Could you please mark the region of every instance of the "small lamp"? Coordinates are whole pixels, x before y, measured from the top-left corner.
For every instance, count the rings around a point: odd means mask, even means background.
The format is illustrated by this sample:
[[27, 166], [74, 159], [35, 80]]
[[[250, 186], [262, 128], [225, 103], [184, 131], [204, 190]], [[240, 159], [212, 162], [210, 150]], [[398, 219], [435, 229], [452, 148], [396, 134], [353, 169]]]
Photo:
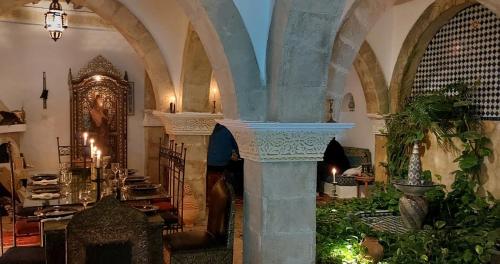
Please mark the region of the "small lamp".
[[55, 41], [62, 37], [62, 32], [68, 27], [67, 14], [63, 12], [61, 4], [57, 0], [53, 0], [49, 7], [49, 11], [45, 15], [45, 28], [49, 33], [51, 38]]

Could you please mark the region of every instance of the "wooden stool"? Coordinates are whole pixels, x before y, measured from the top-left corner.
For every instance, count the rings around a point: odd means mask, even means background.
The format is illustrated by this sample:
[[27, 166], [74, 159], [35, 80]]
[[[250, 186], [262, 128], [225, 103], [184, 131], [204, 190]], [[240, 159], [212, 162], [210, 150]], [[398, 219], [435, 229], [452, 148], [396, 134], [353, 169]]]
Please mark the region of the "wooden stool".
[[355, 178], [357, 186], [357, 197], [360, 198], [360, 184], [364, 184], [365, 188], [365, 197], [368, 197], [369, 195], [368, 184], [374, 182], [375, 178], [375, 177], [367, 175], [362, 173], [361, 175], [355, 176]]

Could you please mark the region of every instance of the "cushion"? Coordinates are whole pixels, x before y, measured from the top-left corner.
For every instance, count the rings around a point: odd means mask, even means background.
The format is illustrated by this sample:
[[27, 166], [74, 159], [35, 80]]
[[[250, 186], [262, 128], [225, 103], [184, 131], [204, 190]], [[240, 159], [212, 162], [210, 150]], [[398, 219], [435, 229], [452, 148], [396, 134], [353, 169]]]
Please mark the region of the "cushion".
[[215, 248], [219, 247], [223, 247], [226, 245], [220, 240], [215, 239], [212, 235], [207, 232], [203, 231], [191, 231], [189, 232], [179, 232], [171, 234], [165, 236], [164, 244], [170, 251], [189, 250], [195, 250]]
[[177, 215], [172, 212], [161, 212], [160, 215], [163, 218], [164, 222], [165, 225], [169, 225], [178, 223], [179, 218], [178, 215]]
[[351, 168], [343, 172], [342, 176], [357, 176], [361, 175], [362, 170], [362, 166], [358, 166], [360, 167]]
[[161, 211], [170, 211], [175, 208], [174, 207], [169, 201], [160, 201], [156, 202], [152, 202], [152, 205], [158, 206], [158, 210]]
[[7, 250], [0, 258], [0, 264], [45, 264], [45, 253], [44, 248], [36, 246], [31, 247], [14, 247]]

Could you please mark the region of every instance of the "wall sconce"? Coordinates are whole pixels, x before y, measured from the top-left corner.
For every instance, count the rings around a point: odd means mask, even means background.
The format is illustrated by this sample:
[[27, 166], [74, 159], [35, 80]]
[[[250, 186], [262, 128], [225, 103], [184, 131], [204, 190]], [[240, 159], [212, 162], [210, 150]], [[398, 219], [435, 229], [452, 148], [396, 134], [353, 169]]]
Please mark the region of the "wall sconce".
[[176, 103], [175, 105], [176, 100], [175, 96], [170, 96], [169, 99], [169, 112], [171, 113], [175, 113], [176, 111]]
[[334, 105], [334, 100], [335, 99], [332, 98], [328, 99], [329, 107], [329, 119], [326, 121], [329, 123], [335, 123], [337, 122], [333, 119]]
[[48, 89], [46, 87], [46, 74], [47, 73], [43, 72], [43, 86], [42, 93], [39, 98], [43, 100], [43, 109], [47, 109], [48, 91]]

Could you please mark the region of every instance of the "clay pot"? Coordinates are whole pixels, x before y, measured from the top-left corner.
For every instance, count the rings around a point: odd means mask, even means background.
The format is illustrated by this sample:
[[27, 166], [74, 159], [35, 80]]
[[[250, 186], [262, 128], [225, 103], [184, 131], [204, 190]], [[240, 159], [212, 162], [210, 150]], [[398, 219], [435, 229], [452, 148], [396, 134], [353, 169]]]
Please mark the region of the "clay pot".
[[379, 243], [378, 238], [366, 236], [361, 243], [363, 247], [367, 248], [367, 257], [369, 257], [374, 263], [378, 263], [383, 257], [384, 253], [384, 249], [382, 245]]
[[183, 217], [183, 221], [184, 225], [189, 226], [193, 226], [198, 215], [199, 211], [199, 206], [195, 198], [194, 197], [193, 192], [191, 186], [190, 186], [186, 184], [184, 186]]

